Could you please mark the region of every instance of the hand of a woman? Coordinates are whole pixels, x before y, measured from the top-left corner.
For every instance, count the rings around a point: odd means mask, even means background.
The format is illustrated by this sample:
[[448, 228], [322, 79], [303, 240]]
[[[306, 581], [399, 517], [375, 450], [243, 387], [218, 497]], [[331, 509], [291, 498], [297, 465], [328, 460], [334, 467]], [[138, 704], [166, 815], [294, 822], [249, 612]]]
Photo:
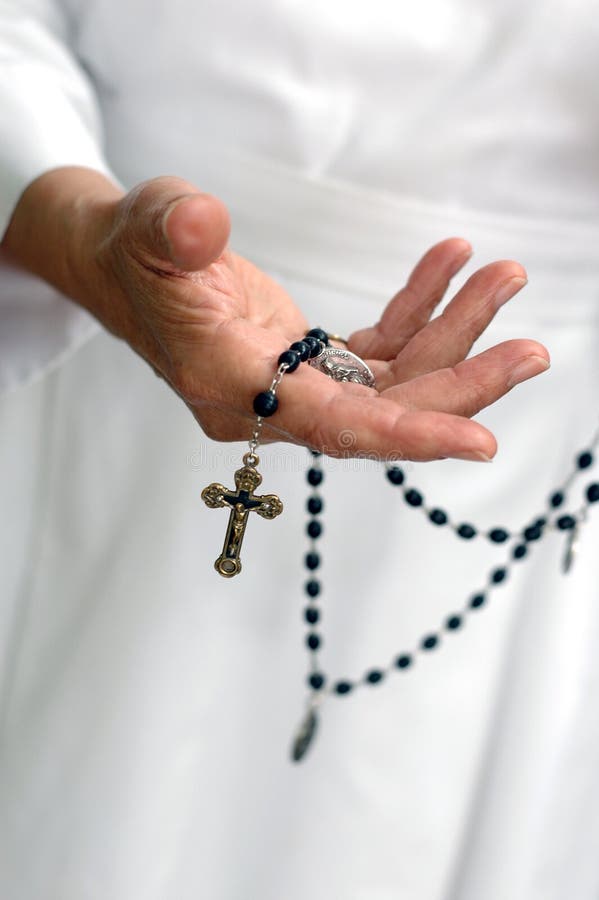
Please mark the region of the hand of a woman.
[[[309, 323], [287, 293], [261, 270], [228, 249], [229, 219], [223, 203], [176, 178], [158, 178], [141, 185], [122, 198], [107, 181], [105, 197], [97, 172], [88, 184], [85, 170], [62, 169], [38, 178], [49, 202], [67, 188], [65, 178], [83, 179], [88, 188], [77, 193], [77, 203], [57, 203], [65, 227], [71, 231], [72, 263], [60, 278], [46, 272], [50, 263], [38, 262], [22, 252], [23, 218], [32, 199], [26, 191], [7, 234], [7, 249], [34, 271], [52, 281], [96, 315], [114, 333], [125, 340], [161, 374], [186, 403], [206, 433], [215, 440], [244, 440], [252, 434], [252, 398], [270, 384], [279, 354], [315, 324], [331, 328], [332, 322]], [[333, 455], [373, 454], [423, 460], [447, 457], [486, 460], [494, 455], [497, 443], [488, 430], [468, 418], [503, 395], [514, 385], [549, 367], [546, 348], [531, 340], [510, 340], [466, 361], [468, 351], [502, 304], [520, 289], [527, 279], [521, 265], [508, 261], [494, 263], [475, 273], [438, 318], [430, 319], [450, 280], [471, 255], [466, 241], [452, 238], [433, 247], [417, 265], [406, 286], [391, 300], [379, 322], [350, 336], [348, 348], [366, 360], [376, 376], [377, 388], [336, 382], [305, 364], [285, 377], [278, 391], [279, 410], [266, 421], [262, 439], [298, 442]]]

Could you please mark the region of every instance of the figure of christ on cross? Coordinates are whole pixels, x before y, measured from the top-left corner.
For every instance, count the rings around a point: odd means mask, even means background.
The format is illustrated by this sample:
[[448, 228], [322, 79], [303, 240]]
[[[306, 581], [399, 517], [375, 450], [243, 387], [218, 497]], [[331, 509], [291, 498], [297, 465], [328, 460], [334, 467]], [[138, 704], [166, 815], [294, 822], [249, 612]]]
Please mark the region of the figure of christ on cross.
[[214, 564], [216, 570], [224, 577], [232, 577], [241, 571], [240, 551], [248, 519], [249, 513], [255, 510], [262, 518], [273, 519], [283, 511], [283, 505], [279, 497], [273, 494], [258, 496], [253, 493], [262, 481], [262, 477], [255, 468], [259, 459], [253, 456], [254, 465], [246, 464], [235, 472], [236, 493], [217, 483], [212, 483], [202, 491], [202, 498], [209, 508], [230, 507], [229, 520], [222, 551]]

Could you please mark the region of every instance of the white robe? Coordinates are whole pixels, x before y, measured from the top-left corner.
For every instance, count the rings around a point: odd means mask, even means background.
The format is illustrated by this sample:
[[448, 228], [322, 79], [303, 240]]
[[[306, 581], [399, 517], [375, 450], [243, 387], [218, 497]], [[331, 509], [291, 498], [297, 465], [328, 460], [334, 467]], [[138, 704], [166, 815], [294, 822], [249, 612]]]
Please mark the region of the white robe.
[[[244, 574], [226, 583], [213, 571], [227, 516], [204, 508], [198, 495], [208, 481], [230, 482], [244, 446], [210, 443], [178, 400], [141, 361], [67, 300], [3, 265], [0, 288], [0, 464], [2, 567], [0, 610], [0, 895], [11, 900], [276, 900], [595, 900], [599, 893], [599, 693], [598, 514], [584, 527], [578, 561], [567, 579], [560, 574], [564, 536], [551, 532], [457, 634], [442, 634], [442, 647], [383, 684], [325, 702], [318, 741], [300, 768], [289, 763], [287, 750], [305, 701], [304, 597], [305, 453], [277, 445], [262, 452], [263, 490], [280, 492], [287, 510], [276, 522], [251, 522], [244, 544]], [[159, 174], [175, 173], [224, 198], [233, 214], [233, 246], [279, 278], [315, 324], [343, 333], [374, 321], [421, 251], [441, 237], [462, 233], [478, 251], [469, 269], [497, 257], [515, 257], [528, 268], [530, 284], [500, 315], [479, 347], [516, 335], [544, 340], [553, 355], [552, 372], [522, 387], [479, 417], [499, 436], [501, 450], [492, 467], [456, 462], [404, 466], [409, 482], [458, 520], [517, 529], [542, 512], [548, 493], [570, 473], [574, 455], [595, 432], [599, 365], [599, 253], [597, 3], [430, 0], [415, 4], [262, 0], [232, 7], [221, 2], [1, 0], [0, 5], [0, 232], [27, 182], [52, 166], [81, 163], [106, 171], [126, 186]], [[509, 551], [435, 529], [386, 482], [380, 464], [326, 462], [322, 664], [331, 678], [352, 677], [413, 647], [465, 603]], [[598, 475], [589, 469], [577, 482], [567, 509], [577, 508], [580, 488]]]

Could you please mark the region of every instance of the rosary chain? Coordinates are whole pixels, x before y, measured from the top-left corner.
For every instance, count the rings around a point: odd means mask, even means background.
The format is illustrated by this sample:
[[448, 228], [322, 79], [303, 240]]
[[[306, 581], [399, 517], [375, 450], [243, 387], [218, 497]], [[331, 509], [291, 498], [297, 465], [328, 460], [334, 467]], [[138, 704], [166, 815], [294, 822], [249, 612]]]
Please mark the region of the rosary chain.
[[[306, 529], [311, 543], [305, 557], [305, 564], [312, 574], [304, 586], [308, 599], [303, 616], [309, 627], [305, 642], [310, 652], [308, 684], [307, 712], [294, 739], [291, 756], [296, 762], [303, 758], [313, 739], [318, 725], [316, 709], [327, 695], [345, 696], [361, 685], [376, 685], [394, 670], [410, 670], [418, 653], [431, 651], [440, 645], [442, 631], [453, 632], [461, 628], [466, 616], [486, 605], [489, 593], [507, 580], [511, 564], [528, 556], [530, 544], [540, 539], [547, 530], [569, 531], [569, 541], [563, 570], [568, 571], [574, 558], [580, 524], [587, 519], [590, 504], [599, 501], [599, 483], [587, 485], [586, 500], [574, 513], [551, 518], [551, 513], [563, 504], [571, 487], [582, 471], [594, 463], [594, 451], [599, 444], [599, 428], [587, 448], [577, 456], [575, 468], [548, 500], [545, 513], [518, 533], [500, 527], [484, 532], [467, 523], [457, 524], [443, 509], [427, 506], [421, 491], [404, 486], [404, 496], [408, 505], [421, 508], [435, 526], [447, 525], [459, 536], [469, 541], [481, 533], [496, 545], [514, 541], [511, 554], [502, 565], [491, 570], [487, 585], [469, 598], [458, 612], [448, 615], [440, 629], [423, 636], [418, 646], [395, 657], [388, 665], [368, 670], [362, 678], [356, 681], [344, 679], [329, 684], [320, 664], [319, 653], [323, 639], [315, 627], [321, 621], [322, 613], [319, 603], [322, 585], [314, 573], [322, 564], [317, 542], [322, 534], [322, 524], [318, 517], [323, 510], [323, 501], [317, 489], [324, 479], [319, 452], [312, 450], [312, 462], [306, 476], [311, 489], [306, 508], [311, 516]], [[279, 406], [276, 394], [285, 374], [296, 370], [300, 364], [321, 354], [329, 341], [329, 336], [321, 329], [313, 329], [279, 356], [276, 372], [267, 391], [257, 395], [254, 400], [255, 423], [244, 459], [244, 465], [255, 466], [259, 461], [256, 451], [260, 445], [264, 418], [273, 414]], [[395, 463], [387, 466], [387, 476], [392, 485], [404, 485], [404, 472]]]

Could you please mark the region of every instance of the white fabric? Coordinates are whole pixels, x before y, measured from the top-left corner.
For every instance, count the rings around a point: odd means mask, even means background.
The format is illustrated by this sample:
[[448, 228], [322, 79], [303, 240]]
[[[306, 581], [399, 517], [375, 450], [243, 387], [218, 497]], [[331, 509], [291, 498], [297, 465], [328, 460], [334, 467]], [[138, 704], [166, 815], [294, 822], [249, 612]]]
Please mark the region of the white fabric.
[[[0, 0], [0, 239], [4, 232], [15, 204], [26, 186], [43, 172], [64, 165], [85, 165], [110, 175], [101, 150], [101, 128], [95, 95], [82, 68], [75, 59], [67, 41], [70, 32], [68, 19], [62, 5], [45, 0]], [[0, 347], [0, 391], [7, 390], [29, 380], [50, 364], [57, 364], [67, 353], [98, 331], [98, 326], [84, 311], [76, 309], [50, 287], [11, 268], [0, 258], [2, 275]]]
[[[558, 575], [564, 540], [552, 533], [460, 633], [443, 637], [444, 648], [383, 686], [325, 703], [320, 737], [304, 767], [293, 768], [285, 756], [304, 701], [303, 596], [304, 454], [296, 448], [272, 447], [263, 453], [264, 488], [282, 494], [285, 516], [247, 529], [243, 576], [225, 583], [213, 571], [226, 519], [202, 506], [198, 493], [208, 480], [230, 481], [242, 448], [212, 444], [201, 435], [186, 409], [127, 348], [102, 333], [83, 343], [90, 320], [58, 297], [50, 305], [29, 281], [3, 268], [0, 307], [3, 388], [52, 372], [4, 398], [0, 406], [3, 565], [0, 616], [0, 894], [15, 900], [276, 900], [481, 900], [595, 900], [599, 892], [599, 779], [597, 515], [585, 526], [578, 563], [567, 580]], [[510, 255], [527, 265], [531, 283], [496, 322], [482, 345], [514, 336], [536, 336], [552, 350], [553, 369], [480, 417], [497, 432], [503, 450], [492, 467], [453, 462], [406, 467], [409, 481], [458, 519], [517, 528], [542, 511], [547, 492], [569, 472], [573, 454], [593, 433], [599, 368], [597, 154], [596, 3], [428, 2], [417, 4], [260, 0], [247, 6], [180, 0], [152, 4], [65, 3], [0, 4], [0, 67], [15, 50], [32, 77], [27, 94], [1, 75], [0, 104], [20, 115], [1, 119], [3, 218], [29, 180], [45, 168], [70, 162], [105, 168], [126, 184], [171, 171], [223, 196], [233, 212], [235, 247], [272, 271], [299, 300], [311, 321], [344, 332], [373, 321], [418, 254], [437, 238], [462, 232], [479, 250], [475, 263]], [[416, 643], [463, 603], [503, 554], [480, 541], [467, 546], [405, 506], [373, 463], [327, 464], [323, 665], [334, 676], [355, 676]], [[99, 100], [108, 162], [103, 162], [90, 82]], [[18, 278], [22, 309], [6, 287]]]

